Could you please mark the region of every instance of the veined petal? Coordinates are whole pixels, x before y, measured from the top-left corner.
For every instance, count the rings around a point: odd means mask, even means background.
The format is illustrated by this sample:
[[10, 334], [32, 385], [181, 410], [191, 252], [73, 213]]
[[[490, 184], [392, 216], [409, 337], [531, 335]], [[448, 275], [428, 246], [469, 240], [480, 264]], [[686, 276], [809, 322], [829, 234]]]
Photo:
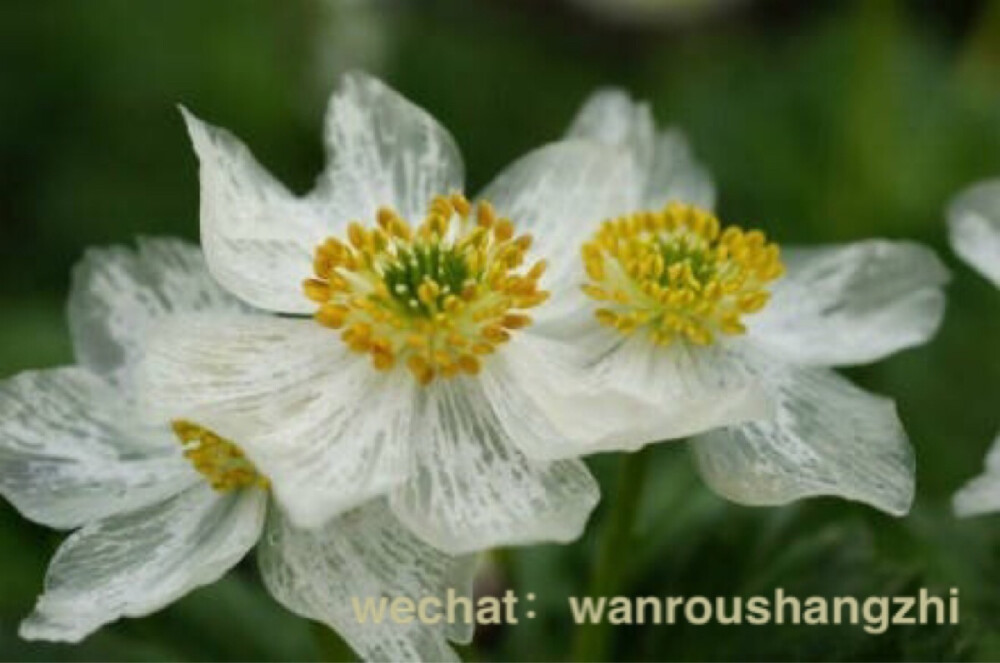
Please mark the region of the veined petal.
[[567, 141], [542, 147], [521, 158], [506, 169], [481, 193], [480, 198], [490, 201], [500, 215], [510, 217], [518, 231], [532, 233], [536, 241], [531, 256], [548, 260], [550, 267], [542, 284], [555, 290], [579, 286], [579, 280], [571, 274], [581, 272], [579, 250], [582, 242], [596, 230], [600, 221], [635, 208], [638, 203], [638, 169], [628, 152], [621, 148], [580, 141]]
[[954, 510], [958, 516], [965, 516], [976, 515], [993, 512], [1000, 510], [1000, 435], [994, 442], [987, 456], [985, 472], [967, 483], [963, 488], [956, 493], [953, 499]]
[[434, 196], [463, 190], [464, 169], [460, 153], [451, 135], [429, 114], [378, 80], [359, 72], [344, 75], [340, 86], [330, 99], [325, 122], [325, 140], [329, 162], [311, 197], [324, 211], [324, 215], [343, 229], [352, 220], [373, 221], [380, 206], [389, 206], [414, 223], [422, 219]]
[[92, 523], [70, 536], [58, 550], [47, 573], [44, 592], [40, 597], [32, 614], [21, 623], [20, 634], [25, 639], [77, 642], [100, 627], [119, 618], [144, 616], [164, 607], [193, 589], [215, 581], [240, 560], [259, 538], [263, 525], [267, 494], [261, 491], [245, 491], [223, 495], [216, 493], [205, 483], [200, 483], [169, 500], [132, 512]]
[[555, 541], [566, 542], [578, 537], [598, 499], [598, 486], [584, 465], [576, 460], [551, 462], [531, 461], [520, 451], [509, 433], [514, 422], [503, 420], [486, 395], [482, 386], [475, 378], [454, 378], [421, 390], [418, 395], [418, 412], [411, 436], [415, 467], [413, 476], [392, 493], [390, 503], [397, 516], [420, 537], [441, 550], [458, 554], [499, 546]]
[[691, 446], [700, 471], [709, 486], [726, 498], [748, 505], [776, 505], [811, 496], [830, 495], [863, 502], [897, 517], [907, 513], [913, 500], [915, 463], [912, 449], [892, 402], [859, 389], [828, 369], [783, 365], [777, 359], [758, 357], [755, 362], [775, 401], [777, 410], [773, 419], [713, 431], [695, 438]]
[[139, 358], [144, 342], [156, 320], [173, 313], [203, 311], [245, 311], [241, 302], [218, 285], [210, 275], [199, 247], [177, 239], [139, 239], [137, 252], [125, 247], [90, 249], [74, 269], [68, 307], [69, 321], [77, 362], [127, 389], [127, 371]]
[[312, 274], [312, 261], [315, 249], [330, 233], [330, 220], [325, 219], [314, 202], [297, 199], [256, 161], [249, 149], [228, 131], [203, 122], [182, 108], [189, 133], [200, 163], [201, 201], [200, 206], [202, 246], [211, 272], [225, 288], [248, 303], [263, 309], [287, 313], [311, 313], [315, 307], [302, 293], [302, 282]]
[[949, 273], [932, 250], [912, 242], [871, 240], [842, 246], [787, 250], [782, 254], [788, 273], [773, 285], [771, 302], [759, 313], [746, 318], [751, 337], [786, 359], [795, 363], [830, 366], [864, 364], [927, 341], [939, 327], [945, 307], [944, 285], [949, 279]]
[[[402, 597], [410, 599], [432, 621], [446, 603], [450, 592], [454, 597], [471, 597], [475, 557], [451, 557], [422, 542], [404, 528], [380, 499], [343, 515], [317, 529], [299, 529], [275, 508], [269, 517], [265, 535], [258, 550], [259, 565], [264, 582], [274, 597], [287, 608], [298, 615], [322, 622], [337, 632], [364, 660], [409, 661], [449, 661], [458, 659], [446, 642], [451, 630], [465, 642], [471, 634], [471, 625], [462, 625], [457, 631], [442, 618], [439, 624], [429, 624], [417, 613], [409, 624], [397, 623], [387, 613], [391, 600]], [[375, 611], [382, 602], [383, 617], [376, 622], [371, 612], [365, 624], [359, 619], [369, 602]]]
[[376, 372], [362, 357], [348, 352], [336, 335], [312, 321], [259, 316], [193, 316], [173, 318], [151, 337], [139, 387], [145, 414], [155, 420], [187, 419], [207, 428], [241, 447], [260, 472], [271, 480], [274, 494], [299, 526], [316, 527], [331, 517], [383, 493], [404, 479], [409, 471], [408, 448], [414, 435], [411, 421], [416, 381], [393, 374]]
[[681, 202], [708, 210], [714, 209], [716, 200], [715, 187], [710, 173], [696, 158], [684, 133], [679, 128], [671, 128], [656, 135], [653, 154], [646, 181], [642, 204], [644, 209], [654, 210], [662, 208], [671, 202]]
[[1000, 179], [994, 179], [971, 186], [956, 197], [948, 207], [948, 219], [951, 242], [956, 253], [993, 282], [996, 286], [1000, 288]]
[[127, 510], [139, 508], [169, 497], [199, 479], [182, 455], [179, 446], [171, 440], [169, 429], [141, 426], [135, 419], [128, 403], [124, 403], [116, 388], [84, 369], [75, 367], [23, 373], [0, 383], [0, 491], [26, 518], [57, 528], [71, 528]]

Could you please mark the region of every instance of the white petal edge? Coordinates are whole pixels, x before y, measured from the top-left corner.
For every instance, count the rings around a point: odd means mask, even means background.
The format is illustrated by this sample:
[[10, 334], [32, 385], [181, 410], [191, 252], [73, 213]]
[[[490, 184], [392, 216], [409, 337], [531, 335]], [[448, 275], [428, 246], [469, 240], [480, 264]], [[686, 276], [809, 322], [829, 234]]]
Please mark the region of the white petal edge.
[[518, 233], [530, 233], [535, 237], [531, 257], [546, 260], [550, 266], [543, 280], [543, 286], [553, 291], [557, 298], [562, 290], [578, 287], [579, 282], [572, 274], [577, 271], [580, 245], [598, 228], [600, 221], [634, 209], [639, 203], [639, 172], [627, 149], [580, 141], [565, 141], [538, 148], [511, 164], [480, 193], [479, 198], [490, 201], [499, 214], [512, 220]]
[[264, 492], [255, 490], [221, 495], [202, 482], [167, 501], [136, 511], [93, 523], [71, 535], [58, 550], [47, 572], [44, 592], [38, 600], [34, 612], [21, 623], [20, 634], [24, 639], [77, 642], [102, 626], [123, 617], [141, 617], [161, 609], [195, 588], [215, 581], [242, 559], [258, 540], [263, 527], [267, 498]]
[[523, 545], [544, 542], [569, 542], [580, 536], [599, 496], [598, 486], [584, 465], [577, 460], [549, 462], [529, 460], [518, 448], [510, 430], [517, 425], [494, 408], [477, 378], [459, 377], [432, 384], [418, 393], [417, 417], [411, 438], [414, 457], [414, 474], [390, 495], [390, 506], [402, 522], [425, 541], [451, 554], [461, 554], [498, 546]]
[[732, 501], [749, 505], [780, 505], [805, 497], [829, 495], [862, 502], [895, 516], [906, 515], [913, 501], [915, 464], [913, 452], [892, 401], [863, 391], [826, 368], [786, 366], [771, 358], [756, 359], [771, 392], [777, 409], [773, 419], [718, 430], [693, 438], [691, 445], [701, 475], [713, 490]]
[[956, 253], [986, 277], [996, 286], [1000, 288], [1000, 178], [978, 183], [969, 187], [953, 199], [948, 208], [947, 212], [951, 244]]
[[201, 316], [176, 316], [159, 327], [150, 340], [139, 380], [144, 413], [153, 420], [188, 419], [212, 430], [241, 447], [260, 472], [269, 478], [276, 498], [297, 525], [311, 528], [342, 512], [383, 494], [408, 476], [415, 383], [408, 375], [378, 373], [364, 357], [349, 352], [336, 333], [309, 319], [296, 320], [264, 316]]
[[309, 313], [316, 309], [302, 292], [302, 282], [311, 275], [315, 249], [330, 233], [331, 227], [313, 202], [296, 198], [257, 162], [248, 148], [227, 130], [207, 124], [182, 107], [183, 114], [192, 143], [200, 163], [200, 208], [201, 242], [210, 271], [223, 287], [249, 304], [267, 310], [286, 313]]
[[917, 243], [905, 241], [870, 240], [862, 242], [835, 246], [785, 249], [782, 254], [788, 273], [772, 286], [772, 300], [762, 311], [746, 318], [750, 337], [791, 362], [810, 365], [835, 366], [865, 364], [925, 342], [935, 334], [943, 317], [945, 306], [943, 287], [950, 278], [949, 273], [933, 251]]
[[244, 309], [243, 305], [213, 280], [199, 247], [180, 240], [167, 238], [140, 238], [138, 242], [138, 250], [117, 246], [88, 250], [84, 257], [74, 268], [68, 307], [68, 315], [75, 356], [79, 363], [127, 389], [128, 372], [141, 355], [146, 337], [157, 320], [173, 313], [204, 311], [239, 311]]
[[199, 479], [166, 426], [146, 427], [137, 422], [129, 401], [123, 399], [116, 388], [84, 369], [75, 367], [23, 373], [0, 383], [0, 491], [26, 518], [56, 528], [71, 528], [130, 509], [143, 507], [175, 494]]
[[330, 99], [326, 115], [324, 135], [328, 160], [327, 166], [310, 197], [323, 211], [325, 217], [333, 219], [344, 229], [352, 219], [372, 224], [379, 207], [388, 205], [415, 224], [423, 218], [433, 197], [461, 191], [463, 187], [464, 169], [459, 150], [449, 132], [429, 114], [377, 79], [360, 72], [351, 72], [343, 76], [341, 83]]
[[430, 599], [446, 602], [450, 591], [454, 597], [471, 597], [475, 558], [449, 556], [424, 543], [404, 529], [380, 499], [343, 515], [318, 528], [306, 530], [297, 528], [275, 509], [269, 517], [265, 535], [258, 550], [258, 561], [264, 583], [279, 602], [294, 613], [323, 623], [337, 632], [365, 660], [408, 661], [434, 661], [459, 660], [447, 642], [448, 635], [463, 643], [472, 638], [472, 624], [423, 624], [418, 617], [407, 624], [393, 623], [387, 612], [380, 623], [361, 623], [355, 607], [363, 609], [366, 600], [379, 601], [405, 597], [417, 604], [423, 599], [427, 611], [433, 610]]
[[970, 481], [956, 493], [953, 499], [953, 505], [956, 515], [963, 517], [1000, 511], [1000, 435], [998, 435], [987, 455], [985, 472]]

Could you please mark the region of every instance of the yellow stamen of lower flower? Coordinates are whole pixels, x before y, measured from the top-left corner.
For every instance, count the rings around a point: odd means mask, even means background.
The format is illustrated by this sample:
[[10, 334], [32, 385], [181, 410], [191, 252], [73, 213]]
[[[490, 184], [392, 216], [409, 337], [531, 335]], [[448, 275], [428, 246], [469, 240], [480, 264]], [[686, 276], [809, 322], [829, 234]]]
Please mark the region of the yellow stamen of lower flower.
[[680, 339], [699, 345], [710, 345], [719, 334], [734, 335], [746, 332], [742, 317], [759, 311], [767, 305], [770, 294], [765, 287], [784, 273], [778, 245], [768, 243], [764, 234], [758, 230], [746, 231], [734, 226], [721, 229], [718, 219], [709, 212], [688, 205], [672, 204], [658, 212], [641, 212], [606, 221], [590, 240], [582, 246], [581, 255], [589, 282], [582, 286], [583, 292], [601, 304], [594, 313], [599, 322], [628, 335], [642, 328], [656, 344], [667, 345]]
[[259, 473], [251, 461], [245, 457], [241, 449], [236, 445], [202, 426], [185, 420], [177, 420], [171, 423], [173, 430], [184, 449], [184, 455], [193, 465], [197, 471], [204, 475], [214, 489], [223, 492], [246, 488], [258, 488], [266, 490], [271, 486], [269, 480]]
[[404, 365], [420, 385], [427, 385], [436, 378], [479, 373], [483, 358], [512, 337], [510, 332], [530, 326], [532, 320], [524, 311], [540, 305], [549, 297], [538, 285], [547, 265], [543, 260], [526, 267], [526, 255], [532, 243], [531, 235], [517, 235], [512, 220], [500, 216], [488, 202], [472, 204], [459, 194], [435, 197], [424, 220], [415, 227], [387, 206], [377, 210], [375, 227], [367, 228], [355, 221], [348, 226], [347, 242], [331, 237], [317, 248], [314, 260], [314, 276], [303, 283], [305, 296], [319, 305], [314, 317], [321, 325], [341, 331], [341, 339], [353, 351], [370, 355], [373, 367], [381, 371]]

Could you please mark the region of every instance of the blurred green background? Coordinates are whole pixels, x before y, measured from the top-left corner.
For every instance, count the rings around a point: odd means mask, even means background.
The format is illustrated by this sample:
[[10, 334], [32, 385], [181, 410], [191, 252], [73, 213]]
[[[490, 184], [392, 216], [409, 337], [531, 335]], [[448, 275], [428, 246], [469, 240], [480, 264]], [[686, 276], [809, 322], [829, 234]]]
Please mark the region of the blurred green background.
[[[781, 243], [827, 243], [875, 236], [916, 238], [937, 248], [954, 271], [946, 324], [932, 344], [850, 373], [862, 386], [895, 397], [918, 457], [918, 499], [911, 516], [898, 521], [857, 505], [819, 498], [777, 510], [728, 505], [699, 484], [683, 445], [662, 445], [649, 454], [649, 476], [633, 541], [620, 561], [630, 595], [729, 595], [771, 593], [778, 585], [796, 595], [880, 595], [961, 589], [962, 612], [959, 626], [895, 627], [876, 637], [857, 627], [648, 626], [614, 631], [614, 656], [626, 660], [1000, 660], [1000, 518], [953, 519], [950, 495], [978, 470], [1000, 422], [1000, 293], [955, 259], [946, 246], [942, 211], [950, 195], [974, 179], [1000, 175], [1000, 5], [979, 2], [606, 0], [429, 0], [422, 2], [110, 1], [29, 3], [5, 0], [0, 9], [0, 377], [71, 360], [63, 310], [70, 266], [88, 245], [128, 242], [135, 234], [197, 236], [197, 169], [175, 106], [179, 102], [242, 136], [265, 164], [298, 191], [306, 191], [323, 161], [318, 135], [326, 96], [344, 69], [367, 68], [439, 117], [464, 149], [471, 191], [524, 151], [559, 136], [583, 99], [597, 85], [619, 85], [653, 102], [659, 121], [682, 126], [717, 179], [722, 219], [763, 227]], [[312, 660], [345, 655], [335, 638], [282, 612], [256, 584], [252, 560], [214, 587], [198, 591], [152, 618], [116, 623], [76, 647], [24, 643], [16, 637], [17, 621], [29, 611], [59, 535], [26, 523], [6, 504], [0, 508], [0, 658], [7, 660]], [[472, 661], [566, 659], [573, 633], [564, 597], [583, 592], [604, 510], [599, 509], [584, 539], [573, 545], [497, 552], [487, 582], [538, 594], [539, 619], [484, 633], [462, 654]], [[592, 460], [606, 492], [614, 490], [614, 457]]]

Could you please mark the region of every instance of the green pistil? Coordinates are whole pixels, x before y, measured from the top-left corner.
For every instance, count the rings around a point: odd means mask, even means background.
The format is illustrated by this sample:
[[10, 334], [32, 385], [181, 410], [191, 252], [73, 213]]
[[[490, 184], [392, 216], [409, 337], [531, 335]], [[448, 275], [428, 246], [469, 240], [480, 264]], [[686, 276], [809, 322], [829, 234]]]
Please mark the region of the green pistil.
[[416, 245], [412, 250], [400, 249], [394, 262], [383, 268], [383, 278], [393, 300], [406, 312], [425, 317], [431, 317], [431, 309], [421, 301], [418, 295], [418, 288], [427, 278], [435, 281], [441, 290], [436, 302], [439, 308], [448, 294], [459, 295], [470, 275], [464, 256], [453, 247], [442, 247], [438, 245]]
[[692, 272], [696, 280], [703, 284], [708, 283], [717, 273], [717, 267], [714, 261], [710, 260], [705, 247], [696, 245], [682, 237], [683, 238], [657, 239], [658, 247], [666, 268], [658, 281], [661, 286], [668, 287], [672, 285], [668, 272], [669, 267], [686, 262], [690, 264]]

